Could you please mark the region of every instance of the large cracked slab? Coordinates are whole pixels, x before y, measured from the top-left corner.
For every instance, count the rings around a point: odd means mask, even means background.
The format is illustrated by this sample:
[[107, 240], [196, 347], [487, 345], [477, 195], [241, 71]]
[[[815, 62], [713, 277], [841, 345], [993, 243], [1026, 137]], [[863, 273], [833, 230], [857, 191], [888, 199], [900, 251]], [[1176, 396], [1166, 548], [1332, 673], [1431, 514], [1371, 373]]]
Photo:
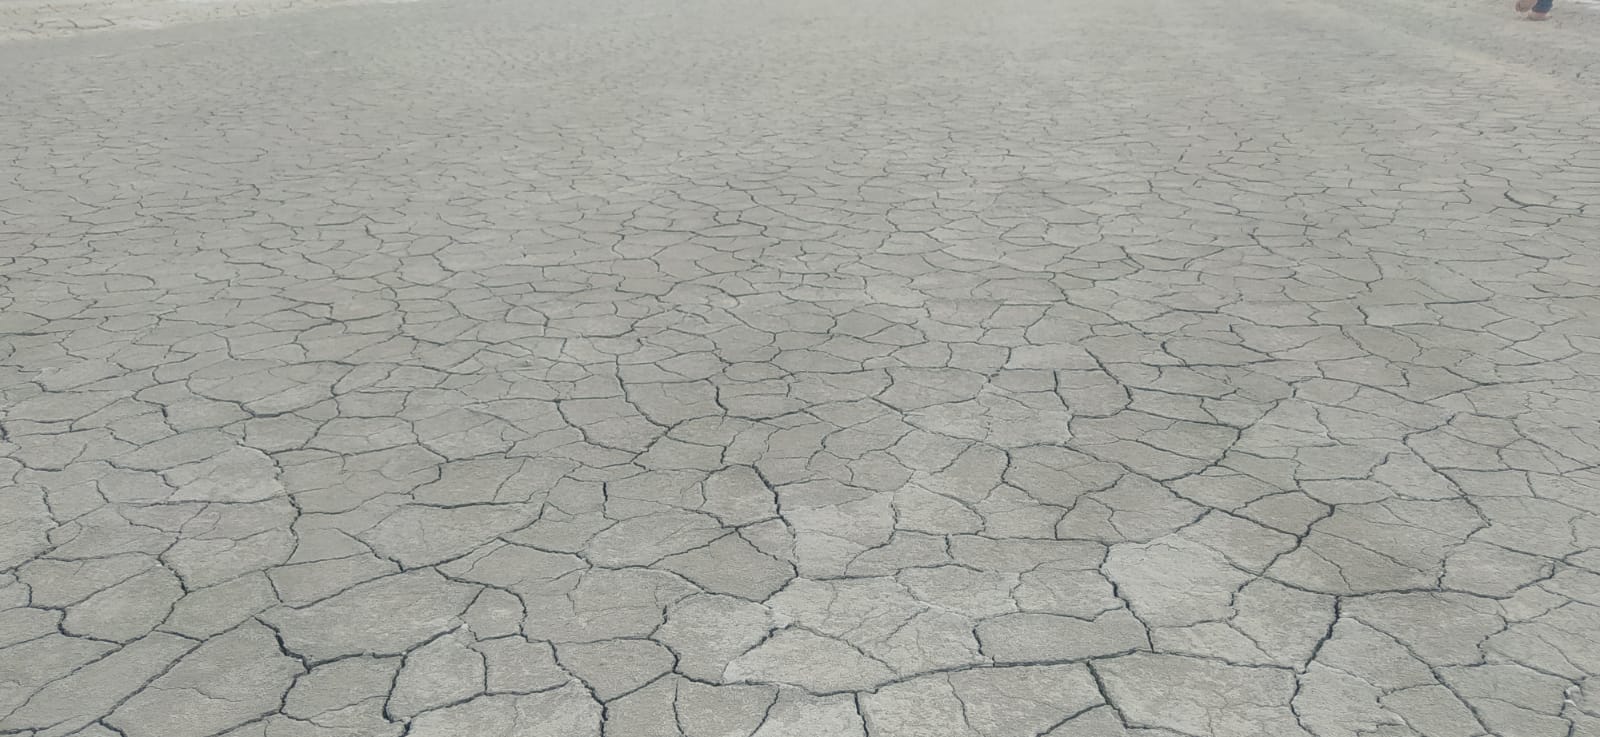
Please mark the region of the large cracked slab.
[[[1298, 0], [1241, 8], [1211, 0], [1092, 3], [801, 0], [385, 4], [242, 0], [206, 4], [17, 1], [0, 8], [0, 544], [0, 737], [1589, 737], [1600, 732], [1600, 255], [1597, 12], [1564, 0], [1549, 24], [1517, 24], [1497, 2]], [[224, 14], [254, 17], [162, 30], [129, 30]], [[265, 17], [266, 11], [337, 3], [341, 8]]]

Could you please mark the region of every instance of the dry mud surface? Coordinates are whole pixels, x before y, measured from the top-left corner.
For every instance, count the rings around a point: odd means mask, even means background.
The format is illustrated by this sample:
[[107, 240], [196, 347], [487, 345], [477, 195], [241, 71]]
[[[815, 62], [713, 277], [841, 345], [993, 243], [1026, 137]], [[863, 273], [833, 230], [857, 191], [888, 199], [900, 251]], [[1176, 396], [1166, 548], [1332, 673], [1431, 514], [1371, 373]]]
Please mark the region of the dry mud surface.
[[49, 5], [8, 1], [0, 62], [0, 736], [30, 737], [1595, 737], [1600, 726], [1600, 58], [1595, 7], [1562, 1], [1551, 24], [1520, 23], [1498, 2], [1128, 0], [1124, 2], [839, 0], [437, 1], [274, 12], [296, 3]]

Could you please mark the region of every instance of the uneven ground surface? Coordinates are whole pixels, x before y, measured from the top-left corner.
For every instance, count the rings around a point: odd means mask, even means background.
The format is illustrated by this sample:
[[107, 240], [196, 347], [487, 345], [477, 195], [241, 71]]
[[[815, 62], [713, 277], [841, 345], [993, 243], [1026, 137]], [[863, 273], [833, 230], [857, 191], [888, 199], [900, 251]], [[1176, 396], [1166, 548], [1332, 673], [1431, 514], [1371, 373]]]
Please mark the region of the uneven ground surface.
[[135, 29], [151, 29], [203, 21], [263, 15], [288, 11], [323, 8], [346, 4], [411, 2], [416, 0], [0, 0], [0, 40], [57, 38], [82, 34]]
[[1552, 24], [1519, 23], [1500, 2], [1347, 0], [1054, 2], [436, 0], [0, 44], [0, 735], [102, 737], [862, 737], [1474, 737], [1574, 737], [1600, 731], [1600, 172], [1600, 10], [1564, 1]]

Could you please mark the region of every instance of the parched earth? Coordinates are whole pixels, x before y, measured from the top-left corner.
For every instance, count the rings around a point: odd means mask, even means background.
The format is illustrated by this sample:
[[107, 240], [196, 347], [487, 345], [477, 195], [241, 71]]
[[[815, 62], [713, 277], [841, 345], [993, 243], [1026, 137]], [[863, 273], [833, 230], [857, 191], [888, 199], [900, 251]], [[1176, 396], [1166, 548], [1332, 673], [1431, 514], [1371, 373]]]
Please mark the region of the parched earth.
[[430, 0], [0, 44], [0, 736], [62, 737], [1594, 737], [1600, 729], [1600, 214], [1600, 9], [1560, 0], [1553, 23], [1519, 23], [1500, 2], [1081, 0]]
[[22, 39], [48, 39], [107, 31], [146, 30], [198, 22], [245, 18], [282, 12], [324, 8], [347, 4], [411, 2], [416, 0], [0, 0], [0, 42]]

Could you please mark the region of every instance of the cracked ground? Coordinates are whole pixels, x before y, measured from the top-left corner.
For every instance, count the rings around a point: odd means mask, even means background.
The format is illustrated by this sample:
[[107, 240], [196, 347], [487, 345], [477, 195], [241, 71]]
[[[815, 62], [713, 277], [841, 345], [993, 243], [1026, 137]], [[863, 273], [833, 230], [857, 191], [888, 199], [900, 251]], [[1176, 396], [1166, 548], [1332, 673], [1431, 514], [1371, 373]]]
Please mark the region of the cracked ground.
[[439, 0], [339, 8], [0, 44], [0, 736], [62, 737], [1595, 737], [1600, 725], [1600, 46], [1600, 9], [1559, 0], [1553, 23], [1520, 23], [1499, 0], [1298, 0], [1243, 6], [1215, 1]]

